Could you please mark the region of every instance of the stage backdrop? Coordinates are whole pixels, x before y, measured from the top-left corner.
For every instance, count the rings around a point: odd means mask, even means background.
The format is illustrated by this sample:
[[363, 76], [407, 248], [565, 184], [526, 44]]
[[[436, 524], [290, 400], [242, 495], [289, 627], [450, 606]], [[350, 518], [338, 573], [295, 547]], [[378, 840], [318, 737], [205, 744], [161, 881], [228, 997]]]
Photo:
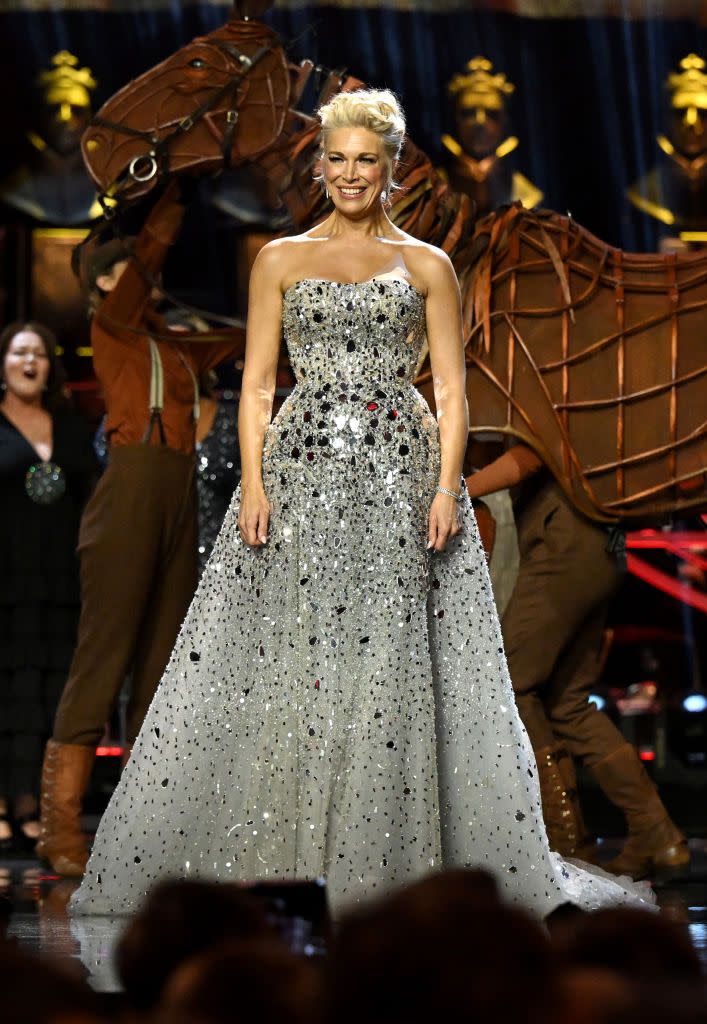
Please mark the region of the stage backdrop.
[[[297, 0], [279, 0], [266, 19], [293, 42], [293, 54], [336, 68], [344, 68], [372, 84], [390, 86], [404, 99], [413, 137], [428, 150], [440, 152], [439, 135], [450, 125], [445, 83], [472, 55], [484, 54], [517, 85], [511, 108], [514, 130], [520, 138], [519, 165], [544, 192], [546, 206], [571, 213], [601, 237], [629, 249], [655, 249], [657, 229], [646, 217], [631, 212], [625, 199], [625, 188], [653, 165], [657, 150], [655, 136], [662, 130], [666, 75], [691, 51], [707, 55], [706, 4], [692, 0], [440, 0], [333, 0], [324, 6]], [[59, 49], [68, 49], [91, 68], [98, 81], [96, 103], [196, 34], [223, 22], [228, 4], [165, 2], [161, 0], [68, 0], [0, 0], [0, 61], [3, 89], [4, 134], [0, 172], [11, 168], [13, 143], [25, 129], [27, 100], [33, 79]]]

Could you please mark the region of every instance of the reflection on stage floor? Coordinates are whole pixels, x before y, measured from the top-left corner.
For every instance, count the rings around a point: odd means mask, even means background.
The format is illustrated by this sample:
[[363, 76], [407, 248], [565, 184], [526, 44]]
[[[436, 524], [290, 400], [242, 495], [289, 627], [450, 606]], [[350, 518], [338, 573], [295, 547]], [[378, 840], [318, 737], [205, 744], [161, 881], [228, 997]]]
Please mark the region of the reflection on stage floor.
[[[121, 989], [113, 962], [113, 950], [127, 919], [98, 917], [73, 919], [67, 913], [68, 901], [78, 882], [59, 878], [44, 871], [35, 860], [0, 859], [0, 928], [22, 946], [49, 956], [80, 961], [93, 987], [100, 992], [115, 992]], [[707, 839], [692, 839], [693, 864], [689, 876], [681, 880], [656, 885], [659, 903], [663, 913], [676, 921], [685, 923], [707, 974]], [[605, 843], [607, 857], [613, 854], [619, 845], [614, 839]]]

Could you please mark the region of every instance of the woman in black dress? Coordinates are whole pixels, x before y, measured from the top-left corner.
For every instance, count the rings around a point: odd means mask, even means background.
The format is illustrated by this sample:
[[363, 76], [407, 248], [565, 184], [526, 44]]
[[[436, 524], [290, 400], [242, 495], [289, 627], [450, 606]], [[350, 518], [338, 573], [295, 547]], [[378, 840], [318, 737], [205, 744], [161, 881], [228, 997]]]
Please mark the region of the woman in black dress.
[[76, 552], [80, 516], [95, 474], [96, 464], [89, 432], [81, 418], [67, 409], [62, 392], [62, 375], [52, 332], [38, 323], [13, 323], [0, 334], [0, 602], [0, 847], [7, 849], [15, 843], [29, 850], [37, 837], [38, 790], [44, 744], [49, 734], [73, 650], [79, 609], [78, 562]]

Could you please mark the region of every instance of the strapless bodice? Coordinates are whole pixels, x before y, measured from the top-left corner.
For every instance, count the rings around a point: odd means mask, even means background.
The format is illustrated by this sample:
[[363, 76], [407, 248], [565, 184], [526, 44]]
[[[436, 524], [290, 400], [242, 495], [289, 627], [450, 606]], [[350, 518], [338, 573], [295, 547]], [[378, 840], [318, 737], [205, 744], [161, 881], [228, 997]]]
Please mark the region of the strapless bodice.
[[310, 278], [295, 283], [283, 295], [283, 328], [297, 383], [272, 422], [265, 438], [263, 461], [266, 484], [276, 475], [306, 471], [308, 475], [331, 478], [329, 488], [348, 485], [347, 480], [366, 466], [375, 464], [375, 487], [392, 485], [400, 473], [414, 480], [423, 506], [428, 500], [439, 474], [439, 450], [437, 424], [425, 401], [412, 384], [425, 336], [425, 297], [404, 279], [389, 277], [351, 284]]
[[412, 384], [425, 336], [425, 299], [419, 291], [402, 278], [390, 277], [351, 283], [312, 278], [303, 279], [289, 287], [283, 296], [283, 326], [290, 359], [298, 384], [311, 379], [324, 379], [352, 383], [373, 378], [395, 384]]

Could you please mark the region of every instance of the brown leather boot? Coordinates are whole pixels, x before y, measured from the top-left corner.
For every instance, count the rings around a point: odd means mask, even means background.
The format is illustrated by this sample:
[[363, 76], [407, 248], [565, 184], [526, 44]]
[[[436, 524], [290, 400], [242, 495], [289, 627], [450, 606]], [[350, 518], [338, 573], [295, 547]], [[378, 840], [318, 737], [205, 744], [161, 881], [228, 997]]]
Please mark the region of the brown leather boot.
[[590, 835], [585, 823], [579, 795], [574, 760], [570, 753], [564, 747], [558, 746], [556, 753], [557, 763], [567, 798], [571, 806], [574, 818], [574, 826], [577, 837], [574, 850], [563, 854], [591, 863], [597, 863], [598, 857], [598, 851], [595, 837]]
[[36, 849], [38, 856], [48, 864], [55, 873], [67, 877], [82, 877], [88, 858], [87, 844], [80, 827], [80, 817], [82, 800], [89, 781], [95, 755], [95, 748], [74, 744], [65, 744], [50, 739], [46, 748], [41, 781], [41, 830]]
[[538, 767], [543, 813], [550, 848], [564, 856], [588, 858], [591, 854], [591, 846], [584, 824], [579, 803], [573, 762], [565, 747], [556, 744], [535, 751]]
[[591, 767], [592, 774], [606, 795], [626, 816], [628, 827], [628, 837], [621, 854], [602, 867], [611, 873], [628, 875], [637, 880], [660, 874], [678, 874], [687, 869], [691, 860], [686, 838], [671, 820], [654, 784], [648, 775], [633, 746], [627, 743]]

